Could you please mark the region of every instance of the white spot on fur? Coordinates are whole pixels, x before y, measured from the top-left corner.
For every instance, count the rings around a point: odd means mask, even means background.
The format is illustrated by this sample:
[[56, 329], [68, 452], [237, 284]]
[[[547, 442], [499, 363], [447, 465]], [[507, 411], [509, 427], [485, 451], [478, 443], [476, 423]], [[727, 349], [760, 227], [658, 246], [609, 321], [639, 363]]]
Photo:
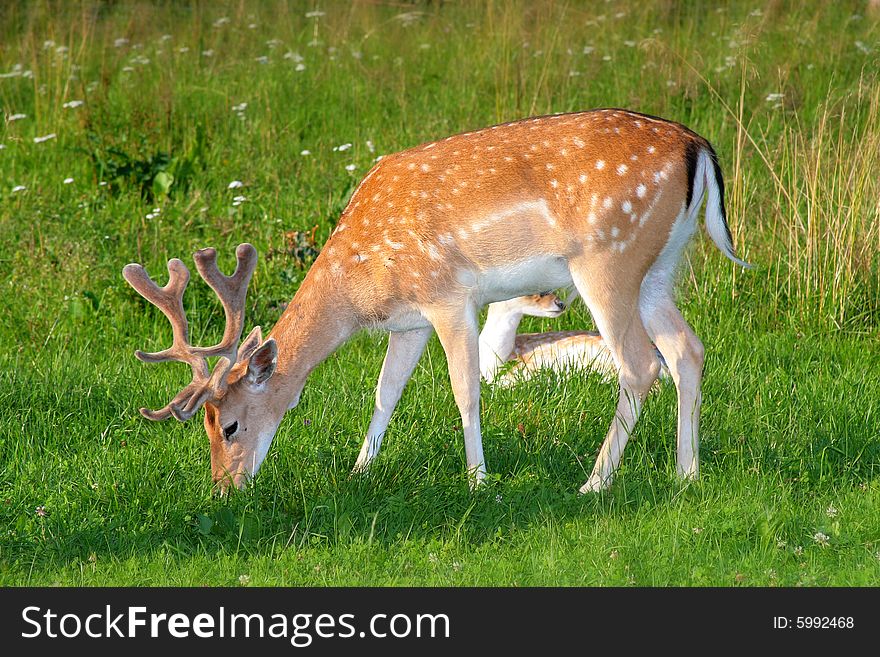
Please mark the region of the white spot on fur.
[[603, 160], [598, 160], [595, 165], [597, 170], [602, 170], [605, 166], [605, 161]]
[[611, 229], [611, 235], [612, 237], [616, 237], [620, 234], [620, 230], [617, 226], [613, 226]]
[[613, 203], [613, 199], [610, 197], [606, 197], [603, 202], [603, 208], [608, 209], [612, 207]]
[[632, 206], [631, 201], [627, 200], [622, 203], [621, 208], [625, 213], [630, 213], [632, 210]]
[[550, 181], [550, 184], [554, 189], [558, 187], [558, 181], [555, 179], [554, 179]]
[[646, 194], [647, 190], [646, 186], [643, 184], [639, 184], [636, 189], [636, 194], [638, 198], [644, 198]]
[[655, 146], [652, 145], [647, 148], [647, 152], [650, 154], [651, 154], [655, 153], [656, 149]]
[[617, 168], [617, 174], [622, 176], [623, 175], [628, 171], [628, 166], [625, 164], [619, 164]]

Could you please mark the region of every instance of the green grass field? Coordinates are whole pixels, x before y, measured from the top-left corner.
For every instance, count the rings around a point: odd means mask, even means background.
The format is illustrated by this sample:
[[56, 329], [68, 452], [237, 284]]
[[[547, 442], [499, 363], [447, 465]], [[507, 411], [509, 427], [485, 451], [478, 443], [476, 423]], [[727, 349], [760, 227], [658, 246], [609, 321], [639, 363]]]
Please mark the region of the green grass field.
[[[880, 19], [862, 2], [329, 2], [42, 2], [5, 3], [0, 17], [0, 281], [0, 585], [664, 585], [777, 586], [876, 585], [880, 580]], [[167, 259], [215, 245], [228, 272], [238, 242], [253, 242], [262, 256], [249, 293], [247, 326], [272, 327], [372, 159], [438, 137], [530, 115], [611, 106], [624, 107], [681, 121], [714, 143], [727, 179], [729, 216], [738, 252], [758, 267], [744, 272], [722, 257], [701, 230], [686, 258], [680, 283], [681, 310], [706, 344], [700, 482], [684, 485], [675, 478], [675, 390], [668, 385], [651, 395], [610, 493], [579, 497], [613, 413], [617, 391], [594, 376], [540, 377], [510, 390], [482, 388], [483, 437], [490, 479], [477, 493], [468, 491], [461, 431], [441, 347], [434, 337], [397, 410], [379, 458], [367, 477], [349, 477], [367, 424], [386, 337], [362, 333], [313, 372], [298, 408], [288, 414], [251, 488], [224, 500], [212, 495], [208, 446], [200, 421], [148, 423], [136, 409], [162, 406], [189, 378], [188, 367], [142, 365], [133, 350], [162, 348], [171, 341], [167, 321], [123, 282], [120, 269], [135, 260], [161, 279]], [[196, 278], [185, 298], [194, 340], [206, 345], [222, 332], [222, 312], [209, 288]], [[558, 320], [529, 320], [522, 330], [592, 327], [586, 308], [579, 304]]]

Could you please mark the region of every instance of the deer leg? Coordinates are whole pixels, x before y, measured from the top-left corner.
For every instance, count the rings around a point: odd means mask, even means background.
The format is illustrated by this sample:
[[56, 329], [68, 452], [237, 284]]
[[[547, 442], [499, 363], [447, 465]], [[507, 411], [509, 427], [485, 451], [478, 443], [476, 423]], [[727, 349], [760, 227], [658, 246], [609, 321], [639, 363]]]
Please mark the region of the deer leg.
[[699, 474], [699, 424], [701, 404], [701, 382], [704, 357], [704, 348], [700, 340], [683, 318], [671, 298], [665, 295], [659, 298], [652, 298], [650, 303], [644, 303], [647, 290], [643, 290], [641, 314], [648, 333], [656, 344], [665, 361], [676, 386], [678, 401], [677, 453], [677, 474], [684, 479], [696, 479]]
[[480, 379], [477, 312], [473, 306], [469, 304], [459, 310], [445, 309], [431, 313], [429, 317], [433, 324], [446, 355], [451, 385], [456, 402], [461, 414], [467, 464], [471, 488], [479, 485], [485, 477], [486, 470], [481, 438], [480, 423]]
[[592, 473], [588, 480], [580, 489], [581, 493], [601, 491], [609, 486], [622, 457], [623, 452], [639, 417], [644, 399], [659, 373], [659, 363], [654, 355], [653, 348], [638, 313], [638, 290], [629, 291], [620, 289], [603, 290], [600, 285], [590, 283], [589, 272], [585, 267], [578, 270], [572, 267], [573, 280], [591, 312], [599, 330], [606, 342], [618, 367], [620, 387], [615, 415], [602, 446]]
[[377, 385], [374, 410], [365, 439], [354, 467], [354, 472], [363, 472], [377, 455], [392, 414], [402, 394], [403, 389], [410, 378], [423, 352], [432, 333], [432, 329], [428, 327], [404, 332], [390, 332], [387, 350]]

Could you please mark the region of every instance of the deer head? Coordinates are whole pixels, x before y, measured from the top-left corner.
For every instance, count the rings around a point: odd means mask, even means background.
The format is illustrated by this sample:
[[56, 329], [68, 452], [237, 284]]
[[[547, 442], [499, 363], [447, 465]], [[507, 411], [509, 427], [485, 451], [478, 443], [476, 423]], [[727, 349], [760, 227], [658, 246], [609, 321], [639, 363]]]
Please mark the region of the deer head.
[[[159, 410], [139, 409], [144, 417], [157, 421], [173, 417], [179, 421], [190, 420], [203, 405], [205, 409], [205, 427], [210, 440], [213, 479], [224, 490], [230, 483], [239, 487], [259, 469], [286, 408], [278, 408], [278, 403], [267, 392], [266, 383], [275, 371], [277, 348], [274, 339], [263, 340], [260, 327], [255, 327], [240, 346], [247, 289], [257, 261], [256, 251], [251, 244], [240, 244], [236, 250], [237, 266], [232, 276], [224, 276], [217, 267], [215, 249], [209, 248], [195, 252], [194, 258], [198, 272], [220, 299], [226, 316], [226, 324], [222, 340], [211, 347], [199, 347], [189, 344], [187, 320], [181, 300], [191, 275], [183, 262], [176, 258], [168, 261], [169, 281], [164, 287], [159, 287], [140, 264], [129, 264], [123, 270], [123, 277], [136, 291], [162, 311], [171, 323], [173, 336], [172, 346], [156, 353], [134, 352], [139, 360], [150, 363], [177, 361], [190, 364], [193, 379], [165, 406]], [[212, 370], [209, 365], [209, 357], [218, 357]]]

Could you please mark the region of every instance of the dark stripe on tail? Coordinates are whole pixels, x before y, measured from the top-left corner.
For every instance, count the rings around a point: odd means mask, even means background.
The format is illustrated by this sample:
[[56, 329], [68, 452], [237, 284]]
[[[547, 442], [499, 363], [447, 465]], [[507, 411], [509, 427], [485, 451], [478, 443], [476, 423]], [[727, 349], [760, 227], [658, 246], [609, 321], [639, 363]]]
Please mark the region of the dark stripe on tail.
[[723, 177], [716, 153], [711, 145], [701, 138], [701, 144], [690, 140], [685, 151], [685, 158], [687, 170], [688, 184], [686, 199], [686, 207], [690, 207], [693, 194], [698, 157], [702, 150], [706, 150], [710, 157], [719, 194], [720, 210], [724, 228], [731, 245], [733, 244], [732, 236], [727, 222], [725, 202], [725, 194]]
[[692, 200], [695, 180], [698, 157], [702, 147], [694, 141], [689, 140], [685, 152], [685, 160], [687, 171], [687, 177], [688, 183], [685, 208], [690, 208]]
[[726, 211], [724, 182], [723, 177], [716, 153], [710, 143], [706, 142], [706, 146], [713, 166], [715, 179], [719, 192], [719, 198], [720, 210], [726, 234], [731, 245], [733, 245], [733, 241], [727, 220]]

